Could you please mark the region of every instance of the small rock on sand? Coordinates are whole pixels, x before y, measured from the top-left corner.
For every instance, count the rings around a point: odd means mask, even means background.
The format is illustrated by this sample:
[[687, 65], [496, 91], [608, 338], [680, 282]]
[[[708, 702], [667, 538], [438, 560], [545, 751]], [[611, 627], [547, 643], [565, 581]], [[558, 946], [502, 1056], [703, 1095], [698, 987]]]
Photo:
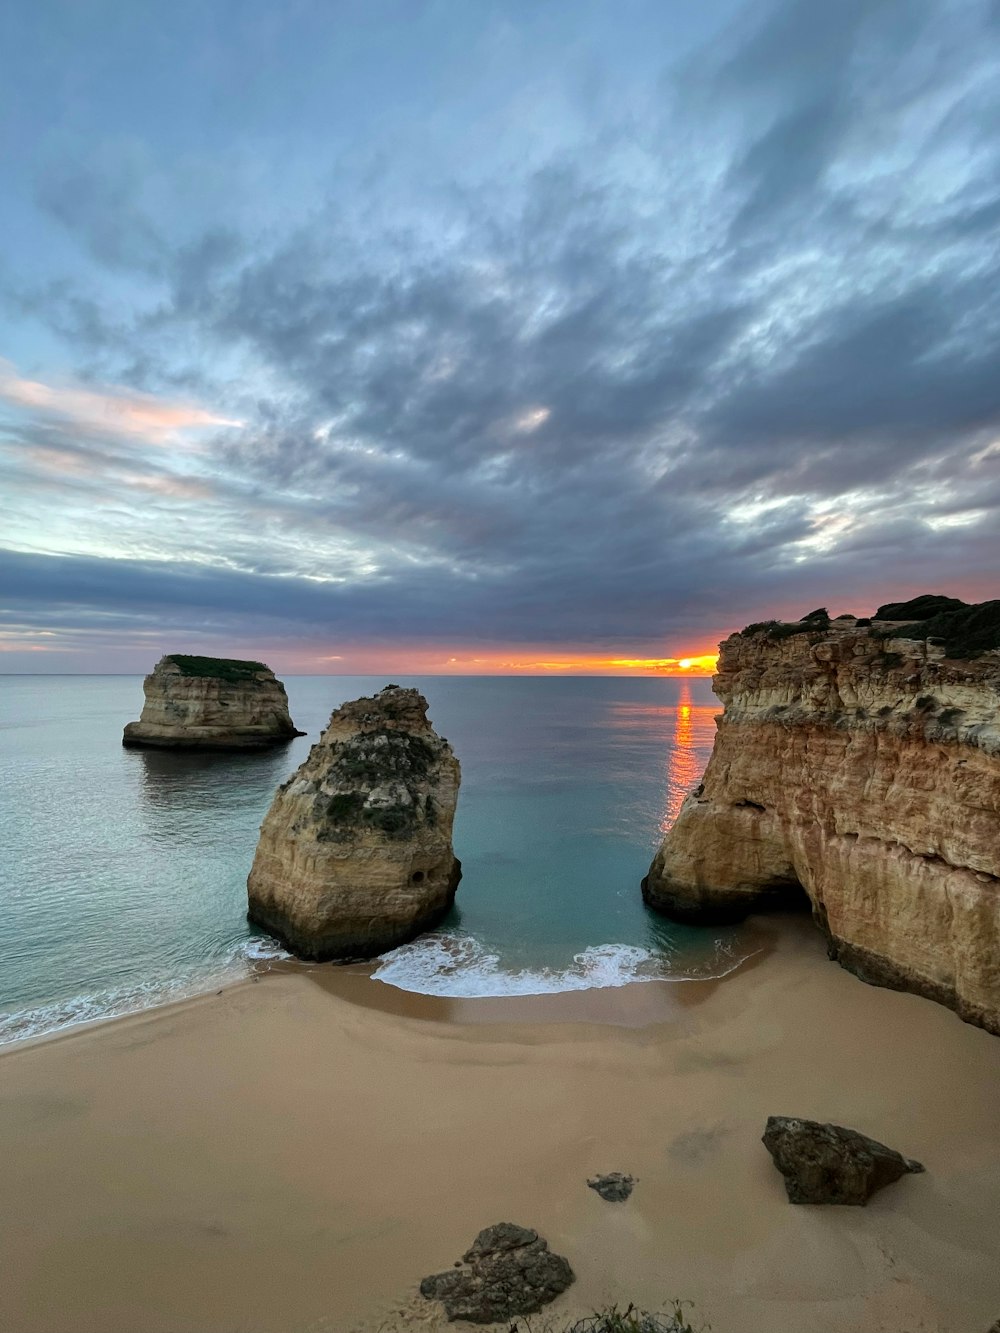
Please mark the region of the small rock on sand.
[[617, 1172], [612, 1172], [603, 1175], [599, 1175], [587, 1181], [588, 1187], [596, 1191], [604, 1201], [615, 1202], [623, 1202], [630, 1196], [636, 1181], [632, 1176]]

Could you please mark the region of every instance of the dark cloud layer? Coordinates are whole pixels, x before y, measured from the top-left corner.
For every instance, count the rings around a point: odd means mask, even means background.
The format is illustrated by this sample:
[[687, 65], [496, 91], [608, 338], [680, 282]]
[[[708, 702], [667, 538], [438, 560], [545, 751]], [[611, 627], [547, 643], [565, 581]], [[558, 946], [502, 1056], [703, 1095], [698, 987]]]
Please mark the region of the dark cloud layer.
[[[219, 515], [179, 507], [150, 561], [138, 541], [109, 553], [48, 540], [5, 556], [12, 624], [214, 625], [317, 641], [544, 642], [609, 647], [704, 634], [795, 601], [882, 601], [892, 587], [981, 592], [998, 567], [1000, 364], [1000, 143], [992, 131], [1000, 106], [1000, 38], [993, 9], [976, 1], [850, 0], [834, 8], [783, 0], [742, 5], [719, 37], [658, 75], [642, 119], [586, 128], [522, 171], [423, 182], [420, 209], [411, 207], [398, 170], [349, 172], [298, 216], [258, 228], [224, 218], [180, 225], [150, 208], [157, 194], [133, 159], [50, 164], [37, 182], [37, 207], [88, 255], [89, 272], [33, 284], [6, 276], [8, 307], [65, 341], [79, 374], [165, 397], [187, 396], [245, 424], [208, 435], [194, 463]], [[9, 431], [12, 450], [64, 433], [63, 452], [84, 451], [113, 488], [124, 465], [107, 462], [105, 441], [41, 420]]]

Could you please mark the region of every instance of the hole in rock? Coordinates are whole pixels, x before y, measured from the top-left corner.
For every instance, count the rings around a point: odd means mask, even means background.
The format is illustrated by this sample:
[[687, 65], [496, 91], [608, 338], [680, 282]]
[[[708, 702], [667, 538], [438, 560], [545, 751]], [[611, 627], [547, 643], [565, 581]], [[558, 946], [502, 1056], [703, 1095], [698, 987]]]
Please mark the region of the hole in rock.
[[816, 917], [814, 905], [807, 892], [797, 879], [786, 880], [782, 879], [776, 881], [768, 887], [768, 910], [788, 912], [807, 912]]
[[411, 882], [415, 884], [421, 883], [424, 879], [425, 875], [423, 871], [417, 870], [412, 873], [411, 878]]

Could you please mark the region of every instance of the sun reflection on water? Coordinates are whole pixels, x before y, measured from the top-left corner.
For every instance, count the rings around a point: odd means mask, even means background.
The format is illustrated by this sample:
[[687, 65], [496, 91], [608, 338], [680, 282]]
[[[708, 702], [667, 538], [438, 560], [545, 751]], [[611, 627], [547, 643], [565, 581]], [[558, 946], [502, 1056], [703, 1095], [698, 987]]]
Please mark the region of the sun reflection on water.
[[681, 685], [675, 712], [674, 732], [667, 756], [665, 794], [665, 806], [660, 823], [661, 832], [666, 832], [676, 819], [684, 799], [699, 781], [710, 754], [715, 732], [714, 721], [720, 710], [716, 703], [702, 704], [693, 701], [689, 684], [685, 681]]

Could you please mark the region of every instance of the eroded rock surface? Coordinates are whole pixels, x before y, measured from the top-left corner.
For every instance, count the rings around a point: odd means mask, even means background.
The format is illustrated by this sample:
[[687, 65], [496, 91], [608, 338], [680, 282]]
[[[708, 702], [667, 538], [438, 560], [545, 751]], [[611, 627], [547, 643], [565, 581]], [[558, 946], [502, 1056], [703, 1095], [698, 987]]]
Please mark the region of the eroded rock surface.
[[295, 728], [289, 713], [285, 687], [264, 663], [176, 654], [162, 657], [143, 683], [145, 700], [140, 719], [125, 726], [123, 746], [175, 749], [256, 749], [282, 744], [303, 733]]
[[604, 1201], [614, 1202], [622, 1202], [630, 1198], [636, 1180], [631, 1176], [618, 1172], [603, 1174], [587, 1180], [587, 1186], [597, 1192]]
[[856, 1131], [831, 1124], [795, 1118], [772, 1116], [768, 1120], [762, 1140], [783, 1176], [789, 1201], [798, 1204], [864, 1205], [872, 1194], [905, 1174], [924, 1172], [921, 1163], [906, 1158], [891, 1148]]
[[427, 701], [418, 691], [387, 685], [379, 694], [344, 704], [331, 715], [330, 723], [300, 768], [280, 787], [264, 821], [248, 883], [249, 917], [301, 957], [314, 960], [372, 957], [406, 941], [439, 922], [452, 905], [461, 869], [452, 849], [452, 829], [460, 780], [459, 764], [447, 742], [435, 733], [427, 718]]
[[[922, 626], [867, 625], [846, 617], [829, 623], [753, 627], [724, 641], [713, 687], [726, 706], [703, 783], [688, 797], [655, 857], [642, 889], [649, 905], [678, 920], [703, 924], [738, 920], [753, 911], [808, 902], [828, 938], [831, 955], [866, 981], [921, 993], [952, 1007], [966, 1020], [1000, 1033], [1000, 654], [992, 650], [966, 660], [945, 657], [943, 643], [923, 636]], [[988, 619], [995, 603], [972, 609], [967, 620]], [[890, 628], [903, 629], [904, 637], [882, 637]]]
[[442, 1302], [448, 1319], [487, 1324], [537, 1312], [568, 1288], [576, 1280], [567, 1259], [549, 1252], [547, 1243], [536, 1231], [508, 1223], [500, 1223], [481, 1231], [459, 1265], [450, 1270], [424, 1278], [419, 1287], [423, 1296]]

